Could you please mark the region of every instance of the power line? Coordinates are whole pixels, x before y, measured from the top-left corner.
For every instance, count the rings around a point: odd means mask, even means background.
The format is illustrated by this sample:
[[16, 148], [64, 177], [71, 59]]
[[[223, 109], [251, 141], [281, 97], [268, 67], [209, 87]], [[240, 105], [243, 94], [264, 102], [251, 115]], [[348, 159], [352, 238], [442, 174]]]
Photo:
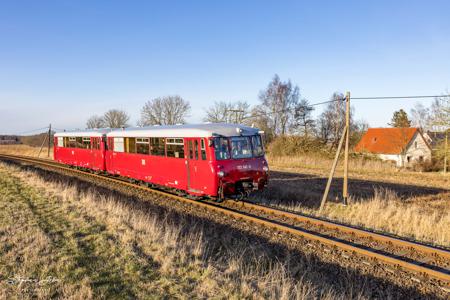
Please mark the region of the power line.
[[416, 95], [412, 96], [384, 96], [364, 97], [351, 97], [351, 100], [369, 100], [388, 99], [408, 99], [427, 98], [433, 98], [450, 97], [450, 95], [421, 95], [419, 96]]
[[315, 103], [307, 105], [305, 106], [316, 106], [325, 104], [339, 101], [343, 101], [346, 99], [344, 98], [339, 98], [335, 99], [322, 102]]
[[31, 130], [18, 133], [15, 135], [23, 135], [28, 133], [32, 133], [38, 131], [45, 130], [43, 129], [48, 130], [49, 127], [48, 126], [46, 127], [40, 128]]

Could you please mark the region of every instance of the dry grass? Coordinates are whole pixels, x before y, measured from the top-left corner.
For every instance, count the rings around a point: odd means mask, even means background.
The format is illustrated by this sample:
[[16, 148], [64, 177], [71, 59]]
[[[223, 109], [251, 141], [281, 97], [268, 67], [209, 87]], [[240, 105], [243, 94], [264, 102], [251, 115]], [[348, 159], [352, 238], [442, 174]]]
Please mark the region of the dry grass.
[[[0, 298], [62, 298], [66, 299], [119, 298], [199, 298], [310, 299], [363, 298], [365, 292], [357, 290], [338, 291], [320, 281], [312, 282], [308, 279], [314, 271], [313, 266], [305, 262], [293, 261], [273, 261], [269, 254], [260, 254], [263, 247], [243, 238], [230, 242], [231, 236], [212, 236], [204, 223], [193, 224], [184, 219], [172, 218], [169, 212], [163, 215], [155, 215], [151, 212], [125, 204], [128, 200], [99, 194], [92, 190], [80, 191], [77, 186], [45, 181], [35, 173], [0, 164]], [[293, 277], [292, 268], [297, 270], [300, 262], [305, 276]], [[30, 278], [39, 282], [18, 282]]]
[[[434, 172], [416, 172], [399, 169], [390, 163], [378, 160], [368, 160], [361, 157], [349, 159], [349, 176], [353, 178], [370, 180], [386, 182], [399, 183], [428, 187], [437, 187], [449, 189], [450, 185], [450, 173], [446, 174]], [[311, 174], [323, 176], [328, 176], [332, 165], [332, 160], [323, 157], [319, 157], [312, 155], [285, 156], [279, 157], [269, 156], [268, 157], [270, 167], [272, 170], [293, 172], [304, 174]], [[338, 164], [335, 176], [343, 176], [343, 164], [342, 161]]]
[[[20, 145], [0, 145], [0, 153], [6, 154], [17, 155], [22, 155], [27, 156], [38, 157], [40, 147], [34, 147], [22, 144], [18, 144]], [[48, 158], [47, 155], [48, 148], [44, 147], [41, 152], [39, 156], [41, 158]], [[53, 157], [53, 147], [51, 147], [50, 150], [50, 159], [54, 158]]]
[[447, 247], [450, 247], [450, 193], [447, 193], [433, 199], [428, 199], [412, 198], [405, 201], [399, 198], [394, 192], [387, 190], [380, 190], [376, 189], [373, 197], [361, 201], [357, 199], [349, 199], [348, 206], [332, 202], [327, 204], [323, 212], [319, 213], [317, 209], [313, 209], [293, 203], [289, 204], [278, 204], [277, 206], [287, 209], [304, 213], [323, 217], [345, 223], [372, 229], [377, 231], [389, 233], [404, 237]]
[[[422, 173], [399, 170], [381, 161], [365, 161], [361, 159], [350, 160], [349, 206], [345, 207], [336, 201], [342, 193], [342, 163], [339, 167], [331, 189], [328, 203], [321, 216], [338, 221], [434, 244], [450, 247], [450, 174], [434, 173]], [[318, 208], [331, 164], [331, 160], [305, 156], [296, 157], [269, 157], [271, 170], [280, 170], [272, 172], [271, 181], [268, 189], [256, 199], [272, 205], [314, 215], [319, 215]]]

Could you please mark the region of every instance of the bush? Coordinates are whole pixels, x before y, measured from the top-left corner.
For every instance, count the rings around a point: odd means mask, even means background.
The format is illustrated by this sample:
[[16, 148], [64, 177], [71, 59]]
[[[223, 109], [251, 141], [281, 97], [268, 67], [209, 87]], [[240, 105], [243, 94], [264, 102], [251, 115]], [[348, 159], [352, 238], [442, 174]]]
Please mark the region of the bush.
[[329, 156], [330, 152], [328, 148], [324, 143], [319, 140], [315, 138], [304, 137], [300, 136], [281, 136], [272, 141], [267, 147], [267, 152], [274, 156], [284, 156], [306, 154], [310, 153]]
[[426, 160], [422, 162], [416, 162], [412, 167], [413, 171], [430, 172], [437, 172], [443, 170], [443, 166], [444, 162], [443, 159], [439, 159], [433, 158], [430, 160]]

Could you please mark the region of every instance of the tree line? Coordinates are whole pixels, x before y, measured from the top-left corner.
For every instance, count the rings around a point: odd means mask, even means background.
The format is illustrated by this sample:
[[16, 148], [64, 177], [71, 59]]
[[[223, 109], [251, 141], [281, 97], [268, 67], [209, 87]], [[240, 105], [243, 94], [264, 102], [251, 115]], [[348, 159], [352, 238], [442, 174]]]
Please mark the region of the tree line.
[[[336, 147], [345, 125], [345, 107], [344, 94], [337, 92], [330, 96], [330, 100], [336, 100], [326, 104], [325, 108], [317, 117], [313, 117], [314, 108], [307, 99], [301, 96], [299, 87], [289, 80], [285, 81], [281, 80], [279, 76], [275, 75], [265, 88], [258, 93], [259, 104], [252, 106], [246, 101], [227, 102], [223, 101], [214, 102], [211, 106], [205, 109], [204, 122], [230, 122], [256, 126], [265, 132], [266, 140], [270, 141], [279, 136], [294, 135], [306, 138], [319, 140], [324, 144]], [[178, 95], [161, 97], [147, 101], [142, 108], [138, 126], [161, 125], [172, 125], [185, 123], [191, 108], [190, 103]], [[412, 125], [424, 128], [426, 124], [449, 124], [449, 106], [448, 99], [444, 98], [435, 100], [430, 108], [426, 108], [419, 104], [411, 111], [412, 122], [403, 110], [394, 113], [393, 121], [390, 125], [397, 127], [408, 127]], [[113, 128], [128, 127], [130, 118], [128, 114], [121, 110], [114, 109], [108, 111], [102, 116], [93, 116], [87, 121], [86, 128], [97, 128], [108, 127]], [[363, 132], [368, 129], [368, 124], [362, 120], [354, 120], [354, 110], [352, 106], [350, 114], [351, 139], [357, 141]]]

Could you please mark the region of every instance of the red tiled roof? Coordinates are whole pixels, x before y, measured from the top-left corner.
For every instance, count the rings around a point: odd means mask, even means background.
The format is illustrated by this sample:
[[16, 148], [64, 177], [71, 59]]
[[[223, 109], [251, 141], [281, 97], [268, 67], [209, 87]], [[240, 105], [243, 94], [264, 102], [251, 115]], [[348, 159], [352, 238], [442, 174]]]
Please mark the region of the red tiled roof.
[[363, 136], [355, 148], [355, 152], [367, 152], [381, 154], [401, 154], [402, 150], [407, 146], [418, 130], [418, 128], [369, 128], [367, 132]]

